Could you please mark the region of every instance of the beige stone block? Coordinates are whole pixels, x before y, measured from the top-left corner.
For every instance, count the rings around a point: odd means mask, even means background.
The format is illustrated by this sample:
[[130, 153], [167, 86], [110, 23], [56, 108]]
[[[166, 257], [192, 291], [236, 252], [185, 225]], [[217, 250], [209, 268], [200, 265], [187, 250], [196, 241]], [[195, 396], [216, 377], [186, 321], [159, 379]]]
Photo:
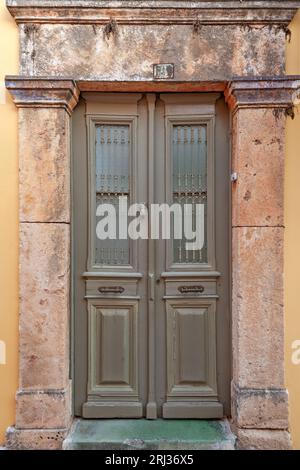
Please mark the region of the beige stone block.
[[292, 446], [289, 432], [280, 430], [272, 430], [250, 429], [239, 429], [236, 431], [237, 435], [237, 443], [236, 445], [237, 449], [252, 450], [291, 450]]
[[69, 360], [69, 332], [70, 310], [69, 302], [70, 248], [70, 227], [66, 224], [24, 224], [20, 225], [20, 389], [61, 389], [66, 387], [68, 378]]
[[62, 444], [67, 434], [68, 429], [53, 429], [49, 430], [41, 429], [30, 429], [25, 430], [15, 429], [14, 427], [10, 427], [7, 431], [6, 438], [6, 448], [10, 450], [58, 450], [62, 448]]
[[232, 296], [233, 374], [234, 381], [239, 387], [263, 389], [274, 388], [280, 389], [284, 388], [284, 327], [283, 294], [283, 228], [257, 227], [233, 228], [233, 250], [232, 273], [233, 277]]
[[238, 427], [243, 428], [281, 429], [288, 429], [288, 395], [286, 390], [272, 390], [242, 389], [233, 388], [232, 399], [232, 416], [235, 423]]
[[27, 429], [46, 429], [65, 428], [69, 427], [71, 418], [70, 392], [67, 388], [66, 390], [56, 391], [41, 391], [17, 392], [16, 428]]
[[239, 109], [236, 114], [234, 120], [233, 149], [233, 171], [238, 173], [238, 180], [233, 184], [232, 199], [232, 214], [234, 226], [280, 226], [284, 224], [283, 198], [284, 188], [284, 141], [285, 133], [284, 129], [285, 119], [283, 113], [274, 115], [273, 109], [251, 108], [249, 109]]
[[24, 222], [70, 222], [70, 216], [70, 117], [64, 109], [51, 108], [19, 108], [19, 132], [20, 202], [20, 220]]

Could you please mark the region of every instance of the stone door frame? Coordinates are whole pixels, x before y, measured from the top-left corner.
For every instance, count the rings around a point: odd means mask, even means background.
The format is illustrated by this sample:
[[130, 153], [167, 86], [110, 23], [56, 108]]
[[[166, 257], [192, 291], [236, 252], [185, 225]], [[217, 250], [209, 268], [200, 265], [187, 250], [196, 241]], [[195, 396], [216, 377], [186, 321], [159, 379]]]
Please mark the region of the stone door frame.
[[[237, 179], [232, 185], [232, 422], [240, 448], [291, 448], [288, 419], [288, 396], [284, 381], [284, 346], [283, 261], [284, 219], [283, 199], [285, 120], [293, 114], [293, 104], [300, 91], [300, 77], [284, 76], [275, 77], [245, 76], [229, 80], [211, 81], [203, 80], [159, 82], [145, 80], [137, 81], [118, 81], [78, 80], [57, 76], [37, 77], [33, 71], [30, 76], [23, 75], [6, 78], [6, 84], [19, 111], [20, 202], [19, 215], [20, 239], [20, 327], [19, 331], [20, 353], [19, 385], [15, 426], [8, 430], [7, 446], [17, 448], [59, 448], [72, 423], [72, 392], [70, 364], [70, 337], [71, 317], [70, 313], [71, 213], [71, 144], [70, 117], [82, 91], [184, 92], [218, 91], [224, 93], [231, 115], [232, 172], [237, 174]], [[22, 1], [11, 1], [11, 10], [18, 22], [23, 23], [40, 14], [22, 8]], [[288, 2], [292, 9], [287, 16], [291, 18], [298, 2]]]

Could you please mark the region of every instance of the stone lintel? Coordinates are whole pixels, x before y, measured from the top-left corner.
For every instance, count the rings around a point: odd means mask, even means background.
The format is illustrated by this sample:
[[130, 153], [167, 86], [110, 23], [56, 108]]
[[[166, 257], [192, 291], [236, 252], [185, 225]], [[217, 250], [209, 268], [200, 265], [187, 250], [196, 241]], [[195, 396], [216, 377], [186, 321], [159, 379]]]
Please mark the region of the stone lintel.
[[75, 82], [71, 79], [65, 78], [39, 78], [16, 76], [7, 76], [5, 81], [6, 87], [10, 92], [17, 107], [42, 108], [63, 108], [70, 114], [78, 102], [79, 92]]
[[112, 81], [108, 80], [94, 80], [88, 79], [86, 80], [77, 80], [76, 82], [80, 92], [106, 92], [110, 93], [115, 92], [123, 92], [128, 93], [132, 92], [137, 93], [174, 93], [172, 92], [183, 93], [191, 92], [195, 93], [214, 92], [223, 93], [227, 85], [227, 81], [209, 80], [211, 81], [200, 80], [185, 81], [153, 80], [136, 80], [126, 81], [116, 80]]
[[[226, 89], [224, 82], [205, 82], [203, 86], [203, 91], [220, 91], [225, 88], [224, 94], [229, 107], [233, 110], [240, 108], [259, 108], [263, 107], [280, 108], [287, 108], [300, 101], [300, 76], [286, 76], [284, 77], [266, 77], [244, 78], [237, 77], [228, 83]], [[110, 88], [104, 82], [90, 81], [82, 81], [77, 84], [74, 80], [67, 78], [60, 78], [44, 77], [40, 78], [17, 76], [7, 76], [5, 81], [6, 87], [10, 92], [17, 107], [61, 107], [66, 109], [70, 115], [79, 100], [79, 88], [83, 90], [106, 89]], [[182, 88], [189, 88], [189, 83], [172, 83], [172, 91], [183, 91]], [[201, 87], [201, 81], [196, 84], [192, 84], [192, 91], [200, 91]], [[117, 92], [126, 87], [121, 85], [123, 82], [119, 82], [118, 86], [112, 85]], [[149, 86], [156, 88], [156, 82], [145, 82]], [[139, 82], [139, 88], [143, 87], [143, 82]], [[167, 82], [164, 86], [168, 86]]]
[[277, 108], [286, 109], [292, 107], [294, 103], [296, 103], [300, 96], [300, 76], [285, 76], [283, 77], [260, 77], [250, 78], [238, 77], [230, 81], [225, 91], [225, 98], [231, 110], [235, 111], [240, 108]]
[[110, 1], [80, 0], [7, 0], [7, 7], [18, 23], [54, 23], [99, 24], [107, 22], [112, 18], [120, 24], [193, 24], [198, 17], [202, 25], [216, 25], [239, 24], [259, 26], [264, 25], [276, 25], [283, 28], [287, 26], [300, 6], [300, 1], [287, 1], [283, 2], [258, 0], [254, 1], [196, 1], [188, 2], [180, 0], [170, 0], [126, 1], [114, 0]]

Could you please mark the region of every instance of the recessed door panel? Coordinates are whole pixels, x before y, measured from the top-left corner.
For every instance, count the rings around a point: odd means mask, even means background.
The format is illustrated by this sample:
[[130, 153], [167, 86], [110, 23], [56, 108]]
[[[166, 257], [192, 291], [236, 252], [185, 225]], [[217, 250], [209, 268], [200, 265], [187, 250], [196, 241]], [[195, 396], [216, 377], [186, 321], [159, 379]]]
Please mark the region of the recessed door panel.
[[204, 397], [206, 409], [210, 400], [213, 408], [217, 399], [216, 360], [216, 342], [215, 301], [195, 300], [174, 300], [167, 301], [166, 309], [167, 321], [167, 370], [168, 382], [167, 403], [176, 401], [178, 406], [184, 406], [183, 402], [194, 401], [194, 407], [201, 408]]
[[105, 306], [95, 305], [95, 303], [90, 306], [90, 347], [93, 353], [91, 357], [91, 392], [99, 390], [103, 395], [109, 388], [109, 394], [115, 386], [116, 391], [136, 393], [137, 385], [137, 370], [136, 366], [137, 356], [137, 350], [136, 346], [137, 342], [137, 318], [135, 305], [127, 306], [120, 304]]

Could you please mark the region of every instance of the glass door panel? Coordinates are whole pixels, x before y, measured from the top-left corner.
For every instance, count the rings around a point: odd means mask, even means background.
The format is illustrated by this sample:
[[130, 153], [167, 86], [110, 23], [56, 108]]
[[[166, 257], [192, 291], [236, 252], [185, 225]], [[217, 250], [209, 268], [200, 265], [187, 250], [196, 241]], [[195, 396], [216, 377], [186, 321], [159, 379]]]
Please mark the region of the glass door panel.
[[[97, 215], [97, 210], [100, 205], [109, 204], [114, 207], [116, 214], [116, 234], [119, 234], [119, 197], [127, 198], [127, 205], [130, 199], [130, 156], [131, 152], [130, 125], [108, 124], [96, 125], [96, 158], [95, 162], [96, 166], [95, 171], [96, 225], [99, 219]], [[123, 265], [129, 265], [129, 240], [117, 239], [110, 239], [100, 240], [97, 236], [95, 239], [95, 263], [100, 266]]]
[[202, 211], [199, 210], [199, 222], [203, 225], [202, 229], [204, 234], [204, 243], [202, 249], [186, 250], [187, 239], [184, 235], [184, 229], [182, 239], [173, 239], [173, 261], [176, 263], [198, 263], [207, 262], [207, 225], [206, 221], [207, 217], [207, 128], [205, 124], [201, 125], [197, 124], [172, 125], [172, 140], [171, 155], [173, 170], [173, 203], [177, 203], [181, 206], [182, 222], [182, 229], [187, 221], [184, 220], [185, 209], [190, 212], [192, 220], [190, 227], [192, 231], [196, 231], [196, 207], [202, 205]]

